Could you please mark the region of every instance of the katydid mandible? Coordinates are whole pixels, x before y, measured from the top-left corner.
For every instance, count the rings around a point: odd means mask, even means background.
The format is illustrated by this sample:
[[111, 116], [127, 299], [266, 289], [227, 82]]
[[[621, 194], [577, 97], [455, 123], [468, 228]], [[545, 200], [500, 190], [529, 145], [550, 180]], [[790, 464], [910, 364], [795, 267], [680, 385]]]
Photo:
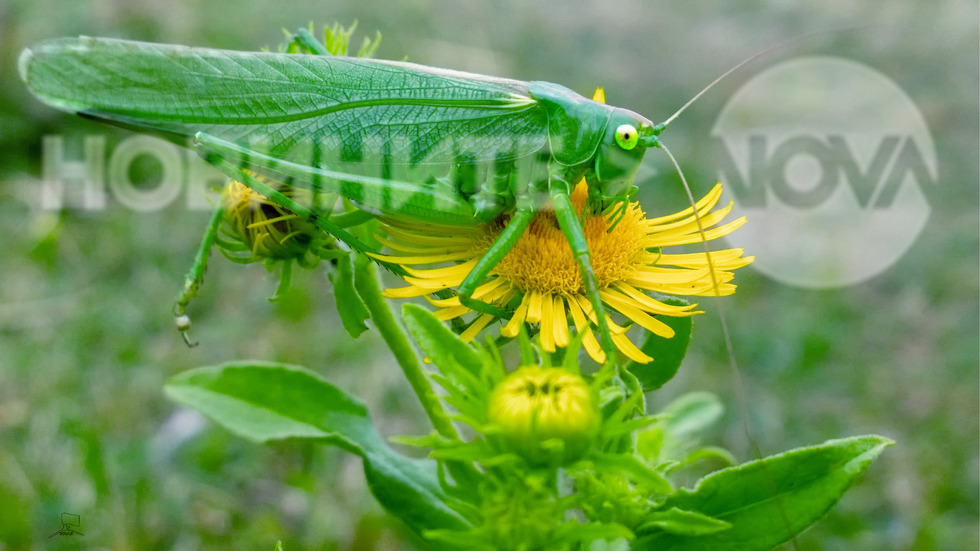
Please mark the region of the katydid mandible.
[[558, 84], [509, 80], [400, 62], [332, 56], [230, 51], [87, 37], [45, 40], [20, 55], [20, 74], [34, 95], [53, 107], [120, 126], [151, 133], [194, 148], [207, 162], [361, 252], [376, 252], [334, 224], [325, 215], [280, 194], [266, 180], [341, 195], [365, 211], [381, 217], [444, 225], [469, 226], [511, 216], [507, 225], [457, 290], [461, 303], [476, 311], [503, 317], [507, 312], [472, 297], [472, 293], [514, 245], [538, 211], [550, 205], [580, 267], [586, 294], [596, 313], [600, 342], [609, 359], [615, 354], [580, 218], [571, 205], [570, 192], [583, 177], [589, 185], [588, 208], [595, 213], [624, 207], [633, 190], [633, 178], [648, 147], [663, 147], [657, 136], [677, 114], [657, 126], [638, 113], [592, 101]]

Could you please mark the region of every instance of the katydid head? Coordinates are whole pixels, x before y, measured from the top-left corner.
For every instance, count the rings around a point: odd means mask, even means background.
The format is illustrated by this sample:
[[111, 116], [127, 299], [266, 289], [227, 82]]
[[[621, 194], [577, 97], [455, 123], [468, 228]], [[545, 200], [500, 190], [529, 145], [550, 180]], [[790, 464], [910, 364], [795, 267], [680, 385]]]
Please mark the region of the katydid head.
[[629, 110], [617, 108], [613, 112], [606, 127], [605, 134], [597, 149], [594, 167], [595, 180], [598, 185], [597, 196], [601, 201], [603, 209], [613, 201], [622, 201], [627, 195], [647, 148], [658, 145], [656, 136], [659, 132], [651, 121]]

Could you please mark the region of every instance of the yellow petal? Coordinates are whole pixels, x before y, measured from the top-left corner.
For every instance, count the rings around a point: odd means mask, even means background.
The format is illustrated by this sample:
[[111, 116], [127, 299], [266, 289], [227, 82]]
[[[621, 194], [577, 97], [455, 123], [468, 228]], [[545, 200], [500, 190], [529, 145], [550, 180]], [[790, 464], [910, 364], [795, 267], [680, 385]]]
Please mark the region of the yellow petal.
[[689, 283], [693, 281], [697, 281], [710, 274], [707, 268], [696, 269], [684, 268], [667, 268], [656, 266], [658, 267], [643, 267], [639, 269], [630, 277], [626, 281], [631, 284], [635, 281], [664, 285], [669, 284], [678, 284]]
[[736, 289], [736, 286], [731, 284], [720, 284], [716, 290], [711, 283], [691, 291], [687, 294], [698, 296], [728, 296], [734, 293]]
[[[507, 294], [510, 290], [505, 284], [505, 280], [497, 278], [478, 287], [474, 292], [472, 296], [473, 299], [481, 300], [487, 303], [494, 303], [500, 298]], [[445, 299], [438, 299], [427, 296], [425, 298], [432, 305], [443, 308], [447, 307], [460, 306], [461, 302], [458, 295], [453, 296]]]
[[458, 307], [443, 308], [435, 311], [434, 314], [436, 318], [442, 321], [447, 321], [468, 313], [472, 310], [465, 306], [456, 306]]
[[584, 313], [589, 319], [593, 325], [598, 325], [598, 319], [593, 310], [591, 302], [587, 298], [582, 295], [576, 294], [571, 297], [576, 300], [578, 305]]
[[705, 242], [715, 240], [732, 232], [746, 222], [744, 218], [739, 218], [722, 226], [713, 228], [706, 227], [703, 238], [696, 226], [683, 228], [679, 231], [675, 231], [660, 233], [659, 232], [648, 235], [645, 241], [646, 247], [663, 247]]
[[506, 304], [515, 293], [514, 287], [505, 279], [499, 277], [478, 287], [472, 296], [486, 302], [491, 302], [499, 304]]
[[470, 247], [455, 247], [451, 248], [443, 247], [435, 247], [430, 245], [422, 246], [413, 246], [397, 241], [390, 240], [380, 235], [375, 234], [374, 237], [380, 244], [394, 251], [413, 254], [444, 254], [450, 252], [455, 252], [468, 249]]
[[553, 301], [551, 296], [542, 296], [541, 307], [540, 330], [539, 337], [542, 348], [547, 352], [551, 353], [555, 352], [554, 327], [555, 321], [553, 315]]
[[567, 347], [569, 343], [568, 324], [565, 308], [565, 302], [562, 296], [556, 294], [554, 297], [553, 312], [555, 317], [554, 332], [554, 338], [557, 346], [563, 348]]
[[[583, 295], [571, 295], [576, 300], [578, 305], [588, 318], [592, 325], [598, 326], [598, 319], [593, 309], [591, 302]], [[628, 329], [615, 323], [607, 313], [605, 317], [606, 324], [612, 334], [617, 334], [625, 333]]]
[[569, 312], [571, 313], [575, 327], [578, 332], [584, 331], [589, 325], [582, 310], [574, 296], [566, 297]]
[[430, 289], [419, 287], [413, 285], [408, 287], [388, 289], [385, 289], [381, 294], [386, 298], [404, 299], [405, 298], [413, 298], [427, 295], [434, 292]]
[[579, 302], [575, 295], [565, 297], [568, 305], [568, 310], [571, 314], [574, 322], [577, 333], [582, 334], [584, 333], [583, 344], [588, 354], [598, 363], [604, 363], [605, 359], [605, 355], [593, 333]]
[[606, 354], [601, 348], [593, 332], [590, 328], [585, 328], [586, 333], [583, 342], [584, 346], [587, 352], [593, 360], [600, 364], [604, 363], [606, 358]]
[[406, 265], [407, 264], [431, 264], [469, 259], [474, 255], [471, 251], [466, 250], [459, 252], [440, 254], [413, 256], [394, 256], [380, 255], [372, 253], [366, 253], [371, 257], [391, 263]]
[[605, 316], [607, 326], [612, 334], [624, 334], [628, 331], [628, 327], [621, 326], [614, 322], [610, 316], [607, 313]]
[[504, 294], [505, 294], [508, 289], [503, 285], [508, 282], [502, 278], [496, 278], [481, 285], [474, 291], [473, 298], [480, 299], [491, 303]]
[[[697, 201], [695, 205], [699, 213], [704, 210], [710, 209], [720, 198], [722, 190], [722, 185], [718, 183], [701, 199]], [[657, 218], [649, 219], [648, 223], [655, 225], [665, 224], [677, 220], [693, 215], [694, 210], [690, 207], [682, 211], [669, 215]]]
[[653, 358], [644, 353], [629, 340], [625, 334], [621, 334], [619, 335], [613, 335], [612, 338], [613, 342], [620, 351], [630, 359], [639, 363], [646, 364], [653, 360]]
[[542, 318], [542, 304], [543, 294], [537, 291], [529, 291], [528, 308], [526, 320], [529, 323], [539, 323]]
[[521, 326], [524, 322], [528, 307], [529, 298], [529, 294], [525, 294], [521, 303], [510, 320], [508, 322], [501, 330], [501, 335], [505, 337], [512, 338], [516, 337], [519, 332]]
[[624, 299], [632, 300], [637, 307], [649, 313], [667, 315], [675, 317], [683, 317], [693, 315], [700, 312], [692, 310], [697, 306], [693, 304], [682, 306], [667, 304], [657, 300], [639, 291], [632, 286], [624, 283], [620, 283], [615, 286], [616, 292], [611, 288], [607, 290], [611, 293], [619, 292], [622, 293]]
[[274, 224], [281, 221], [289, 220], [298, 218], [298, 216], [294, 214], [285, 215], [269, 219], [262, 220], [251, 223], [247, 226], [248, 229], [252, 229]]
[[472, 238], [468, 236], [457, 236], [456, 234], [442, 235], [434, 235], [427, 233], [418, 233], [405, 231], [399, 228], [385, 225], [384, 230], [390, 237], [407, 242], [436, 247], [449, 247], [459, 245], [471, 246], [473, 242]]
[[[659, 256], [658, 263], [665, 265], [690, 268], [707, 266], [707, 258], [704, 252], [690, 253], [663, 254]], [[711, 261], [717, 266], [721, 264], [738, 261], [744, 252], [743, 249], [736, 248], [715, 251], [711, 251]]]
[[605, 290], [599, 291], [604, 301], [624, 315], [644, 328], [660, 336], [667, 338], [673, 337], [675, 332], [672, 328], [661, 321], [656, 319], [618, 296]]
[[465, 342], [469, 342], [482, 330], [496, 317], [491, 314], [483, 314], [478, 318], [464, 331], [460, 335], [460, 339]]
[[455, 285], [455, 281], [451, 279], [447, 280], [423, 279], [412, 277], [407, 277], [407, 276], [402, 279], [407, 283], [421, 288], [428, 289], [433, 292], [445, 289]]
[[484, 224], [466, 227], [460, 226], [453, 226], [423, 222], [415, 222], [409, 219], [392, 217], [379, 216], [378, 219], [381, 220], [385, 228], [398, 228], [409, 232], [426, 234], [450, 235], [459, 237], [466, 236], [473, 236], [486, 233], [488, 225]]
[[670, 227], [660, 226], [648, 229], [653, 233], [660, 235], [672, 235], [699, 234], [699, 228], [708, 229], [713, 227], [726, 217], [728, 209], [699, 213], [700, 219], [693, 217], [688, 218], [678, 223], [670, 225]]
[[441, 308], [445, 308], [456, 307], [461, 306], [461, 302], [458, 295], [453, 296], [445, 299], [437, 299], [427, 295], [424, 297], [431, 305]]
[[421, 270], [405, 267], [406, 272], [413, 276], [421, 278], [434, 279], [438, 278], [441, 279], [450, 278], [457, 279], [461, 283], [477, 263], [477, 258], [463, 263], [447, 267]]
[[713, 225], [725, 217], [730, 212], [733, 207], [733, 201], [720, 209], [712, 211], [713, 203], [699, 206], [696, 217], [691, 209], [687, 209], [688, 216], [665, 223], [659, 221], [662, 219], [646, 220], [643, 223], [648, 231], [662, 233], [677, 231], [691, 232], [697, 230], [699, 219], [702, 227], [707, 228]]

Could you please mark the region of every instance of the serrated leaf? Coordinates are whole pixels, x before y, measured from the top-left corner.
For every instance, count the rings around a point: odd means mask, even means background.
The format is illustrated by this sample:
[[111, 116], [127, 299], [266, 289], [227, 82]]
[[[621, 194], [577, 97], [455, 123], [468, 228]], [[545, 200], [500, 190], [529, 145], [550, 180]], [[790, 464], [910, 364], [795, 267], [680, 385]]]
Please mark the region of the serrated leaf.
[[[682, 362], [690, 343], [693, 327], [693, 317], [658, 316], [657, 319], [672, 328], [676, 334], [671, 338], [663, 338], [649, 331], [640, 349], [655, 360], [646, 364], [631, 361], [626, 368], [637, 378], [645, 392], [656, 390], [673, 378]], [[673, 297], [659, 299], [666, 304], [680, 306], [689, 305], [687, 301]]]
[[643, 536], [634, 543], [632, 549], [703, 551], [760, 551], [770, 549], [796, 535], [818, 520], [835, 504], [854, 481], [892, 441], [876, 434], [829, 441], [817, 446], [801, 448], [713, 473], [702, 479], [693, 490], [681, 489], [664, 501], [662, 511], [673, 507], [698, 513], [730, 523], [732, 529], [706, 536], [688, 536], [659, 531]]
[[382, 506], [420, 533], [431, 529], [464, 527], [466, 523], [447, 503], [449, 499], [439, 485], [436, 461], [411, 459], [400, 455], [390, 448], [375, 428], [363, 403], [304, 368], [282, 364], [251, 362], [200, 368], [178, 374], [167, 383], [164, 391], [175, 401], [198, 410], [222, 426], [248, 439], [259, 442], [292, 438], [316, 438], [362, 456], [369, 487]]
[[370, 316], [369, 310], [355, 289], [353, 264], [355, 255], [347, 254], [338, 258], [328, 276], [333, 285], [335, 301], [338, 313], [344, 328], [352, 338], [356, 338], [368, 328], [365, 322]]

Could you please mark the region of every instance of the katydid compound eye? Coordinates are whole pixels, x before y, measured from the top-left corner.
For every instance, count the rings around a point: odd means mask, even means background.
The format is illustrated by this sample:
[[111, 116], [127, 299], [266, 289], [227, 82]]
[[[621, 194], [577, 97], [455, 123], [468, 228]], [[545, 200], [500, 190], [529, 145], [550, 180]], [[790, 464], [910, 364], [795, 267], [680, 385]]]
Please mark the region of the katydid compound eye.
[[616, 131], [616, 136], [615, 136], [617, 144], [625, 150], [631, 150], [638, 144], [638, 132], [634, 126], [627, 124], [623, 124], [618, 127]]

